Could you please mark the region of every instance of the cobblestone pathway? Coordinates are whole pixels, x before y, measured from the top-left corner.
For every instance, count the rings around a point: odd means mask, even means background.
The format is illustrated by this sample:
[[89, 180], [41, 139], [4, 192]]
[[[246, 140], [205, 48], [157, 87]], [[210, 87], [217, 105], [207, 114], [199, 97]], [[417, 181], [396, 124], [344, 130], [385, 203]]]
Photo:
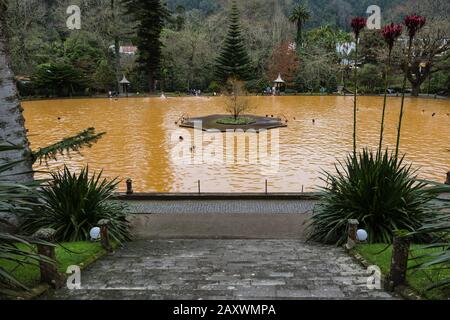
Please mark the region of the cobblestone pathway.
[[63, 289], [49, 294], [43, 299], [393, 299], [390, 295], [382, 291], [368, 289], [366, 285], [367, 277], [365, 270], [351, 258], [340, 248], [309, 244], [296, 240], [145, 240], [128, 243], [126, 247], [99, 261], [82, 273], [82, 289], [73, 291]]
[[165, 214], [178, 213], [176, 214], [189, 213], [208, 213], [212, 214], [217, 213], [221, 214], [226, 213], [232, 214], [235, 213], [248, 213], [246, 214], [259, 213], [273, 214], [280, 213], [302, 213], [311, 212], [317, 201], [311, 200], [224, 200], [176, 200], [178, 201], [170, 200], [165, 201], [161, 200], [150, 200], [146, 201], [125, 201], [128, 205], [131, 213], [159, 214], [160, 213]]

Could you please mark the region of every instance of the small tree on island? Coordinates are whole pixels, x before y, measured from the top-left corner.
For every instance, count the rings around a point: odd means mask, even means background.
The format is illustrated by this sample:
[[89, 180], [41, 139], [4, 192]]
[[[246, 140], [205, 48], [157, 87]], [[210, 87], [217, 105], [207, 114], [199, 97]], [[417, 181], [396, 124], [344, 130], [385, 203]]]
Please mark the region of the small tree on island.
[[[247, 96], [247, 92], [245, 87], [245, 83], [234, 78], [230, 78], [227, 82], [227, 85], [224, 91], [227, 92], [226, 99], [226, 111], [232, 115], [231, 122], [238, 123], [241, 115], [245, 112], [252, 109]], [[242, 122], [246, 122], [246, 119], [242, 119]]]

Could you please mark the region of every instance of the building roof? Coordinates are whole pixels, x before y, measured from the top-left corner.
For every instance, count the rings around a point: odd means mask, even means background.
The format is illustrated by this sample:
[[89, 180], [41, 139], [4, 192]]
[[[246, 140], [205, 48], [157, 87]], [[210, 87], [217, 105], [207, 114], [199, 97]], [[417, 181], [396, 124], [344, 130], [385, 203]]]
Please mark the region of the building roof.
[[124, 74], [123, 77], [121, 81], [118, 83], [123, 84], [130, 84], [130, 80], [129, 82], [125, 76]]
[[275, 82], [273, 83], [285, 83], [285, 81], [281, 78], [281, 74], [279, 74], [277, 79], [273, 81]]
[[337, 53], [345, 55], [349, 55], [354, 49], [355, 51], [356, 46], [355, 42], [348, 42], [346, 43], [339, 43], [336, 45], [336, 49]]
[[[120, 46], [119, 51], [120, 54], [133, 55], [138, 51], [138, 48], [135, 46]], [[109, 48], [109, 49], [114, 51], [116, 46], [112, 45]]]
[[135, 54], [137, 52], [138, 48], [135, 46], [121, 46], [120, 49], [120, 53], [125, 54]]

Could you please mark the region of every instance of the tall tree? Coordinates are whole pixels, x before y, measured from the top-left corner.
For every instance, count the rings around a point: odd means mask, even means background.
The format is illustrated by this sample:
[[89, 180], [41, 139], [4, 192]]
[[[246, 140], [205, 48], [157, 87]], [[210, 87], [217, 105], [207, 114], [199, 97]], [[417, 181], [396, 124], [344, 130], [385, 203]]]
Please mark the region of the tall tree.
[[214, 66], [214, 55], [215, 51], [210, 44], [207, 33], [204, 29], [199, 28], [197, 24], [203, 22], [199, 16], [199, 22], [190, 20], [185, 23], [184, 28], [180, 31], [165, 29], [162, 34], [163, 50], [163, 63], [162, 61], [163, 70], [167, 70], [166, 87], [172, 90], [188, 91], [192, 88], [198, 88], [203, 89], [207, 87], [214, 78], [212, 70]]
[[288, 86], [292, 85], [295, 79], [298, 72], [299, 66], [299, 58], [297, 53], [291, 41], [285, 41], [278, 46], [278, 47], [274, 49], [267, 65], [267, 70], [266, 74], [269, 80], [275, 80], [280, 73]]
[[403, 67], [405, 68], [408, 80], [411, 84], [412, 90], [412, 96], [418, 96], [420, 92], [420, 87], [427, 79], [435, 73], [442, 71], [449, 71], [449, 66], [447, 62], [450, 58], [450, 42], [447, 40], [450, 33], [450, 23], [447, 21], [438, 21], [422, 31], [421, 36], [415, 39], [412, 49], [411, 60], [409, 64]]
[[18, 164], [10, 171], [8, 171], [9, 174], [26, 173], [19, 175], [12, 175], [1, 177], [2, 180], [15, 180], [19, 182], [27, 182], [33, 179], [31, 172], [32, 167], [31, 154], [24, 124], [25, 120], [23, 115], [23, 111], [17, 93], [14, 79], [14, 75], [11, 68], [8, 44], [6, 17], [8, 2], [7, 0], [0, 0], [0, 129], [0, 140], [19, 146], [23, 146], [23, 150], [10, 150], [2, 154], [0, 161], [0, 166], [11, 161], [23, 161]]
[[290, 17], [290, 21], [294, 23], [296, 23], [297, 29], [297, 33], [296, 42], [299, 49], [302, 45], [302, 37], [303, 27], [304, 23], [310, 19], [311, 15], [311, 14], [308, 8], [303, 4], [298, 4], [294, 9]]
[[221, 53], [216, 62], [216, 77], [221, 83], [225, 83], [230, 78], [235, 78], [239, 80], [248, 80], [250, 76], [251, 62], [242, 35], [240, 23], [240, 14], [235, 0], [234, 0], [232, 4], [230, 15], [230, 23], [227, 35]]
[[127, 9], [127, 13], [133, 16], [137, 23], [136, 30], [137, 34], [137, 45], [139, 52], [138, 61], [143, 69], [148, 75], [149, 92], [154, 92], [157, 78], [160, 72], [161, 56], [161, 50], [162, 44], [160, 38], [164, 23], [165, 18], [168, 16], [168, 9], [162, 4], [160, 0], [122, 0]]
[[[119, 83], [121, 79], [120, 70], [121, 70], [120, 63], [120, 40], [119, 36], [118, 31], [115, 27], [113, 31], [114, 43], [114, 51], [115, 63], [116, 85], [116, 89], [118, 93], [120, 91], [120, 87]], [[115, 0], [111, 0], [110, 4], [111, 6], [111, 19], [114, 26], [117, 26], [116, 11], [116, 4]]]

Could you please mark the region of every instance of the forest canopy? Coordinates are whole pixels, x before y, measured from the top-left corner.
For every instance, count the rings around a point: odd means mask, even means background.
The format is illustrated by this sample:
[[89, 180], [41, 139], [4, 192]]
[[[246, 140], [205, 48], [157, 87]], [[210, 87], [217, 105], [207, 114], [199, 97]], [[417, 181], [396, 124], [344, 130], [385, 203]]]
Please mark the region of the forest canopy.
[[[88, 95], [116, 90], [118, 81], [125, 75], [131, 82], [131, 91], [147, 93], [149, 76], [139, 63], [144, 53], [132, 49], [139, 45], [137, 26], [141, 23], [132, 15], [127, 14], [126, 1], [116, 0], [9, 0], [8, 14], [11, 50], [14, 71], [23, 79], [30, 79], [19, 83], [22, 95]], [[349, 26], [350, 17], [366, 14], [367, 7], [373, 4], [380, 5], [382, 12], [382, 24], [401, 21], [406, 14], [418, 12], [430, 19], [427, 28], [435, 28], [428, 32], [448, 36], [450, 4], [445, 0], [315, 0], [250, 0], [238, 2], [240, 32], [250, 61], [249, 66], [251, 79], [246, 79], [248, 91], [261, 92], [272, 83], [274, 75], [281, 73], [287, 80], [287, 92], [335, 92], [338, 86], [344, 86], [352, 80], [346, 64], [352, 61], [352, 53], [342, 54], [335, 50], [338, 45], [353, 41]], [[216, 62], [226, 39], [232, 0], [167, 0], [160, 3], [167, 8], [167, 15], [162, 16], [163, 26], [160, 34], [161, 54], [158, 66], [154, 73], [155, 87], [159, 90], [185, 93], [193, 89], [212, 92], [219, 89]], [[385, 57], [381, 49], [382, 41], [376, 34], [367, 31], [362, 36], [362, 92], [375, 93], [380, 92]], [[435, 65], [438, 69], [421, 84], [422, 91], [448, 94], [450, 64], [447, 50]], [[290, 18], [294, 9], [300, 2], [310, 12], [302, 25], [303, 43], [295, 49], [297, 57], [288, 54], [297, 36], [297, 28]], [[66, 25], [68, 6], [74, 4], [80, 7], [82, 15], [81, 30], [69, 30]], [[397, 65], [393, 83], [397, 84], [395, 75], [400, 73], [401, 65]], [[55, 70], [54, 74], [46, 74], [45, 70]], [[370, 81], [370, 75], [374, 75], [374, 81]], [[124, 48], [132, 48], [127, 53]]]

